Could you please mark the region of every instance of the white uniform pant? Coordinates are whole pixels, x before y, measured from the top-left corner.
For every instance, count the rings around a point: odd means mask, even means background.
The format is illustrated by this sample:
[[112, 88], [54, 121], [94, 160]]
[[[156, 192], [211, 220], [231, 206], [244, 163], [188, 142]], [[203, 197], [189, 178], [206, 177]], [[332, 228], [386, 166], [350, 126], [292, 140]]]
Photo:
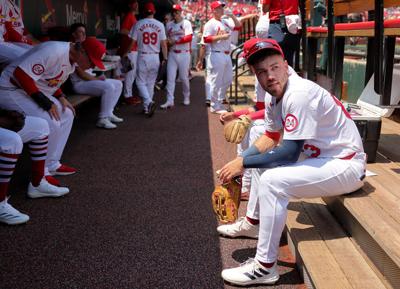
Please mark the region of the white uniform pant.
[[51, 171], [56, 170], [61, 165], [60, 160], [70, 133], [74, 117], [73, 112], [69, 109], [62, 110], [62, 105], [54, 96], [47, 96], [51, 101], [57, 105], [60, 116], [60, 121], [57, 121], [51, 118], [48, 112], [39, 107], [23, 90], [19, 89], [12, 90], [0, 89], [0, 102], [3, 108], [23, 112], [28, 116], [35, 116], [46, 120], [49, 126], [50, 130], [48, 141], [48, 150], [46, 164], [47, 169]]
[[32, 46], [31, 46], [27, 44], [19, 45], [15, 43], [9, 42], [4, 42], [0, 41], [0, 68], [4, 67], [22, 55], [29, 50]]
[[269, 263], [276, 262], [278, 255], [280, 238], [286, 222], [287, 212], [287, 206], [290, 199], [325, 197], [344, 194], [352, 192], [362, 187], [363, 183], [361, 179], [365, 172], [365, 153], [360, 153], [350, 160], [346, 160], [327, 158], [309, 158], [289, 166], [284, 166], [266, 170], [258, 169], [252, 169], [252, 181], [250, 197], [247, 208], [247, 216], [254, 219], [259, 219], [260, 223], [256, 259], [262, 262]]
[[206, 54], [205, 58], [206, 60], [206, 73], [205, 86], [206, 100], [212, 101], [211, 100], [211, 83], [209, 75], [210, 74], [209, 61], [210, 54]]
[[179, 77], [182, 83], [182, 90], [184, 99], [189, 99], [190, 97], [189, 71], [190, 67], [190, 51], [177, 53], [172, 50], [169, 54], [168, 58], [167, 69], [167, 83], [166, 87], [167, 93], [167, 99], [170, 103], [174, 101], [174, 94], [175, 90], [176, 80], [177, 71], [179, 71]]
[[230, 55], [222, 52], [211, 52], [207, 65], [210, 69], [210, 73], [206, 76], [209, 78], [211, 89], [211, 107], [217, 110], [221, 108], [222, 102], [225, 98], [226, 91], [232, 82], [232, 64], [231, 60]]
[[159, 54], [144, 54], [139, 52], [137, 63], [138, 64], [137, 69], [137, 75], [136, 84], [138, 88], [140, 95], [143, 99], [143, 105], [146, 110], [148, 106], [153, 100], [154, 90], [154, 86], [157, 78], [158, 70], [160, 65]]
[[77, 93], [82, 94], [86, 94], [101, 97], [101, 105], [100, 109], [99, 118], [112, 117], [114, 108], [118, 101], [121, 94], [123, 86], [121, 80], [111, 79], [107, 79], [105, 80], [100, 80], [80, 81], [73, 84], [73, 90]]
[[133, 70], [131, 70], [125, 74], [124, 87], [124, 96], [125, 98], [132, 97], [133, 95], [132, 90], [133, 84], [135, 80], [136, 76], [137, 64], [138, 51], [130, 51], [127, 56], [131, 63], [132, 69]]
[[[237, 145], [237, 155], [242, 157], [242, 153], [252, 145], [265, 131], [265, 122], [263, 119], [259, 119], [252, 122], [251, 126], [244, 137], [241, 143]], [[251, 169], [245, 169], [242, 178], [242, 184], [241, 191], [242, 193], [249, 192], [250, 192], [251, 182]]]

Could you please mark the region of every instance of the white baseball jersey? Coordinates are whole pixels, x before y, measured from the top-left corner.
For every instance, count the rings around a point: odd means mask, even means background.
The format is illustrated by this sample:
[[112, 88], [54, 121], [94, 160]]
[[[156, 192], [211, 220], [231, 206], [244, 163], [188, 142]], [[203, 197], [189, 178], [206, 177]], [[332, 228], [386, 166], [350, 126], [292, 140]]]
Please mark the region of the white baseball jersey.
[[7, 17], [5, 4], [5, 0], [0, 0], [0, 41], [3, 42], [4, 40], [4, 35], [6, 31], [5, 26], [6, 19]]
[[[204, 30], [203, 37], [221, 35], [219, 34], [224, 34], [228, 33], [231, 34], [234, 28], [235, 27], [226, 20], [228, 19], [221, 19], [221, 21], [218, 20], [214, 18], [211, 18], [205, 25]], [[211, 51], [230, 51], [231, 49], [231, 39], [229, 38], [225, 40], [221, 40], [214, 42], [210, 43]]]
[[12, 63], [4, 70], [0, 78], [0, 86], [5, 87], [15, 88], [14, 84], [11, 82], [11, 78], [15, 80], [13, 76], [14, 71], [18, 67], [20, 68], [35, 81], [35, 83], [41, 92], [47, 95], [53, 95], [67, 79], [70, 74], [74, 72], [75, 68], [75, 64], [71, 64], [69, 59], [70, 43], [68, 42], [64, 42], [48, 41], [35, 46], [28, 52]]
[[[191, 24], [188, 20], [184, 19], [179, 23], [175, 23], [175, 21], [171, 21], [166, 24], [166, 29], [167, 37], [176, 41], [178, 41], [185, 36], [193, 34], [193, 32]], [[191, 45], [191, 41], [186, 43], [180, 44], [174, 44], [171, 48], [171, 50], [190, 50]]]
[[[234, 45], [238, 45], [239, 39], [239, 30], [234, 29], [235, 25], [235, 24], [232, 18], [225, 16], [224, 18], [229, 24], [230, 27], [233, 27], [233, 29], [231, 33], [231, 43]], [[226, 20], [225, 18], [226, 17]]]
[[11, 0], [0, 0], [3, 3], [0, 6], [5, 11], [1, 12], [4, 13], [7, 22], [11, 22], [12, 26], [19, 34], [24, 35], [24, 26], [19, 7]]
[[155, 19], [151, 18], [146, 18], [137, 22], [137, 23], [131, 31], [129, 36], [137, 42], [139, 52], [149, 53], [153, 53], [155, 54], [160, 52], [160, 45], [161, 41], [166, 40], [166, 35], [164, 25], [159, 21]]
[[[363, 147], [360, 135], [354, 122], [339, 100], [338, 100], [327, 91], [315, 83], [300, 77], [289, 77], [287, 87], [283, 97], [280, 102], [282, 104], [274, 104], [274, 97], [268, 106], [266, 102], [266, 131], [276, 131], [283, 127], [284, 131], [283, 139], [292, 140], [304, 140], [303, 153], [310, 157], [316, 157], [341, 158], [346, 157], [355, 152], [363, 152]], [[276, 105], [277, 109], [271, 109]]]

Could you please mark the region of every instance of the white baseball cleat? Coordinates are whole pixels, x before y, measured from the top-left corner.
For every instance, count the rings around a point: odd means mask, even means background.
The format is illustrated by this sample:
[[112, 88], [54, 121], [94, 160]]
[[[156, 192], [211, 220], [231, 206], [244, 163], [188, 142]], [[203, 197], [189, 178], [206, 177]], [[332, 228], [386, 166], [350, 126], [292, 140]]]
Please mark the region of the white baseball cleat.
[[100, 128], [111, 129], [115, 129], [117, 126], [113, 123], [111, 122], [109, 118], [99, 118], [96, 124], [96, 126]]
[[110, 121], [114, 123], [119, 123], [123, 122], [123, 119], [119, 117], [115, 116], [117, 115], [112, 114], [109, 118]]
[[190, 98], [188, 97], [186, 98], [185, 96], [183, 103], [183, 104], [187, 106], [190, 105]]
[[222, 278], [226, 281], [233, 284], [243, 286], [253, 285], [260, 284], [272, 284], [276, 283], [279, 279], [279, 274], [276, 263], [270, 268], [266, 268], [260, 264], [257, 260], [249, 258], [246, 262], [241, 264], [239, 267], [228, 269], [223, 270], [221, 274]]
[[171, 101], [167, 100], [164, 104], [160, 105], [160, 108], [165, 109], [172, 108], [174, 105], [174, 101]]
[[69, 193], [69, 189], [65, 187], [59, 187], [49, 184], [45, 178], [43, 178], [40, 183], [39, 186], [35, 187], [30, 182], [28, 189], [27, 195], [31, 198], [54, 197], [60, 197], [64, 195]]
[[218, 106], [212, 107], [211, 105], [210, 110], [211, 113], [220, 114], [226, 113], [228, 111], [222, 106]]
[[10, 225], [16, 225], [26, 223], [30, 219], [28, 215], [22, 213], [17, 210], [8, 203], [8, 199], [7, 197], [4, 201], [0, 202], [0, 222]]
[[235, 223], [231, 224], [221, 225], [217, 227], [217, 230], [220, 235], [233, 238], [240, 237], [245, 237], [257, 239], [258, 237], [259, 225], [254, 225], [248, 222], [246, 218], [247, 217], [240, 217]]

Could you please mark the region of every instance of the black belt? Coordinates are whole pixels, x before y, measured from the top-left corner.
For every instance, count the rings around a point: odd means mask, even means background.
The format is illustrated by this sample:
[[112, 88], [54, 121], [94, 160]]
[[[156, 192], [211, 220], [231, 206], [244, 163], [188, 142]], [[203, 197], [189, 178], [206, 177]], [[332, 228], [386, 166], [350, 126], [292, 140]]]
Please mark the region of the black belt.
[[280, 23], [280, 20], [270, 20], [270, 24], [276, 24]]

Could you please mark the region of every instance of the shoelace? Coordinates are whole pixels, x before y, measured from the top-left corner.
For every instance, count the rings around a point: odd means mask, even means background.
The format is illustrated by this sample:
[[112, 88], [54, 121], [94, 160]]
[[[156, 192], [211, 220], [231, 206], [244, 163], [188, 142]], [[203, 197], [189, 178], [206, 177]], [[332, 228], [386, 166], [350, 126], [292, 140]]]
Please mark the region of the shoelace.
[[252, 266], [251, 270], [251, 274], [255, 274], [254, 273], [257, 268], [257, 264], [254, 258], [250, 258], [248, 259], [244, 262], [240, 264], [240, 267], [243, 267], [247, 265], [251, 265]]

